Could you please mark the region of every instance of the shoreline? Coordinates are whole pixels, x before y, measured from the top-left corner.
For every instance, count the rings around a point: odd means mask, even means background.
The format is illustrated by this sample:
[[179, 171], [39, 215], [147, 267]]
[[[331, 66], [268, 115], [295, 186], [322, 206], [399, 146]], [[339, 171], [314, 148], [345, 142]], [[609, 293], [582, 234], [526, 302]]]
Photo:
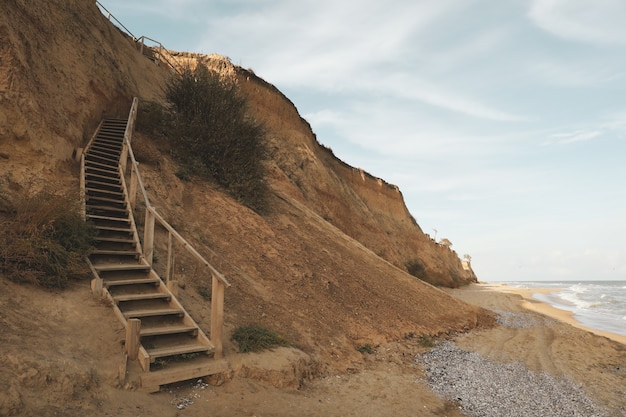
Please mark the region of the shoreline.
[[518, 288], [512, 287], [505, 283], [478, 283], [476, 284], [471, 284], [468, 289], [474, 288], [480, 291], [492, 291], [502, 293], [519, 295], [521, 298], [520, 306], [525, 309], [544, 315], [597, 335], [602, 336], [625, 345], [626, 345], [626, 336], [596, 329], [584, 325], [577, 320], [574, 313], [569, 311], [557, 308], [546, 302], [535, 298], [533, 294], [547, 294], [560, 291], [559, 289], [549, 288]]

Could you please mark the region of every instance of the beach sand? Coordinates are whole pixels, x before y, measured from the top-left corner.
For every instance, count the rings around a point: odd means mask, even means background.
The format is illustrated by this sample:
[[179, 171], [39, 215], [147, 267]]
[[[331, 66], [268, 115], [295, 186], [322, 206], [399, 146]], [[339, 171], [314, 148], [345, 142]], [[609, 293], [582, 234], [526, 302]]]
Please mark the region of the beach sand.
[[584, 326], [576, 320], [573, 313], [569, 311], [556, 308], [545, 302], [538, 300], [533, 297], [534, 294], [548, 294], [559, 290], [551, 288], [517, 288], [509, 286], [505, 284], [496, 284], [486, 283], [484, 284], [475, 284], [469, 287], [470, 290], [483, 289], [487, 291], [494, 291], [503, 293], [519, 295], [522, 299], [521, 304], [524, 308], [553, 318], [569, 324], [573, 326], [616, 341], [626, 345], [626, 336], [599, 330]]
[[[569, 324], [574, 322], [571, 315], [532, 299], [531, 292], [500, 286], [480, 284], [447, 292], [467, 302], [519, 319], [490, 329], [474, 330], [462, 335], [452, 335], [447, 337], [462, 349], [478, 352], [492, 360], [505, 363], [520, 362], [533, 371], [544, 371], [558, 378], [566, 377], [582, 385], [586, 395], [599, 405], [606, 408], [610, 417], [626, 417], [626, 345]], [[253, 379], [239, 378], [210, 390], [210, 398], [197, 398], [198, 403], [208, 402], [211, 406], [205, 409], [193, 406], [179, 415], [210, 416], [258, 415], [289, 416], [295, 415], [318, 416], [406, 416], [459, 417], [464, 415], [456, 402], [437, 397], [426, 385], [424, 372], [415, 362], [416, 354], [426, 352], [411, 339], [377, 345], [373, 354], [364, 356], [365, 362], [354, 366], [351, 372], [310, 380], [297, 390], [276, 389]], [[279, 352], [268, 352], [261, 355], [275, 355]]]
[[467, 288], [448, 291], [453, 295], [467, 302], [502, 313], [504, 318], [509, 313], [519, 319], [487, 330], [471, 332], [455, 339], [455, 343], [462, 349], [476, 351], [493, 360], [503, 362], [523, 362], [530, 370], [543, 371], [555, 376], [563, 376], [582, 384], [588, 396], [601, 405], [607, 408], [610, 416], [626, 416], [626, 337], [585, 328], [576, 321], [571, 313], [556, 308], [532, 298], [532, 294], [549, 292], [551, 289], [520, 289], [497, 284], [475, 284]]

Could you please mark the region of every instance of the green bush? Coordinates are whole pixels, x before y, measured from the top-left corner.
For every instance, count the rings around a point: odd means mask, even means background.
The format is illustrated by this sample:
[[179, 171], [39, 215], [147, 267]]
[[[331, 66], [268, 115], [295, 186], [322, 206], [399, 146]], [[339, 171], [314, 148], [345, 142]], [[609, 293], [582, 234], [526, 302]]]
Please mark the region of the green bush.
[[426, 271], [422, 261], [416, 258], [406, 262], [405, 266], [406, 266], [408, 273], [418, 278], [422, 278]]
[[264, 126], [249, 116], [246, 99], [239, 92], [236, 82], [220, 76], [203, 65], [198, 65], [195, 70], [185, 69], [182, 74], [174, 76], [167, 84], [165, 94], [170, 106], [169, 111], [152, 104], [140, 115], [138, 126], [148, 132], [162, 132], [170, 139], [173, 154], [181, 166], [177, 173], [181, 179], [188, 180], [191, 175], [200, 175], [213, 180], [241, 203], [260, 213], [266, 211], [267, 207], [268, 186], [265, 182], [265, 167], [263, 163], [267, 156]]
[[233, 333], [231, 339], [238, 344], [239, 351], [243, 353], [250, 352], [257, 352], [279, 346], [291, 346], [287, 341], [277, 334], [257, 324], [253, 324], [251, 325], [238, 327]]
[[409, 274], [410, 274], [421, 280], [436, 286], [442, 286], [456, 288], [464, 284], [460, 276], [451, 269], [449, 270], [448, 274], [433, 271], [426, 268], [420, 259], [415, 258], [405, 263], [405, 266]]
[[428, 335], [419, 335], [418, 342], [421, 347], [427, 348], [431, 348], [435, 346], [436, 346], [436, 340], [432, 337]]
[[96, 228], [85, 222], [80, 212], [78, 199], [71, 196], [59, 196], [44, 192], [19, 199], [11, 211], [0, 218], [0, 271], [10, 279], [19, 282], [27, 282], [48, 287], [65, 288], [70, 280], [88, 276], [89, 269], [85, 259], [92, 249]]
[[363, 354], [373, 354], [374, 352], [374, 350], [370, 343], [359, 346], [357, 349], [357, 351]]

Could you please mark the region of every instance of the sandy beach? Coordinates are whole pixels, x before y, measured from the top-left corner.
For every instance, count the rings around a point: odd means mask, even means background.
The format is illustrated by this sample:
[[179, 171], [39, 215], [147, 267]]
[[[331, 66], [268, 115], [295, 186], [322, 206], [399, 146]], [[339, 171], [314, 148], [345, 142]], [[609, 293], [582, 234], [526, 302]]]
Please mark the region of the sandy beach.
[[[616, 341], [626, 345], [626, 336], [599, 330], [584, 326], [574, 318], [574, 314], [572, 312], [556, 308], [549, 304], [534, 298], [533, 295], [538, 294], [549, 294], [547, 293], [558, 291], [552, 288], [522, 288], [512, 287], [506, 284], [494, 283], [483, 283], [471, 285], [467, 290], [472, 291], [483, 290], [487, 292], [498, 292], [508, 294], [514, 294], [521, 297], [521, 305], [526, 309], [551, 317], [555, 319], [569, 324], [573, 326]], [[480, 305], [480, 302], [474, 304]], [[464, 296], [459, 297], [464, 299]]]
[[560, 310], [532, 298], [532, 294], [550, 291], [550, 289], [520, 289], [498, 284], [475, 284], [467, 288], [449, 291], [455, 296], [467, 302], [487, 308], [505, 316], [512, 313], [519, 322], [512, 321], [487, 330], [472, 332], [454, 339], [455, 344], [462, 349], [477, 352], [493, 361], [505, 363], [521, 362], [532, 371], [545, 372], [553, 376], [566, 378], [582, 385], [585, 392], [593, 401], [605, 408], [609, 416], [626, 416], [626, 337], [585, 328], [578, 323], [569, 312]]
[[[282, 350], [240, 356], [234, 368], [247, 369], [247, 377], [239, 376], [219, 387], [210, 387], [202, 391], [181, 387], [174, 393], [163, 392], [151, 398], [171, 402], [174, 396], [180, 398], [198, 395], [194, 404], [179, 412], [179, 416], [239, 416], [244, 415], [301, 416], [464, 416], [460, 402], [435, 395], [428, 386], [424, 369], [419, 363], [419, 357], [429, 351], [412, 338], [376, 346], [373, 353], [364, 355], [364, 361], [353, 366], [348, 373], [308, 379], [297, 389], [280, 389], [252, 376], [267, 373], [262, 364], [278, 361], [277, 355], [283, 355]], [[461, 349], [481, 356], [505, 367], [513, 363], [540, 375], [546, 374], [555, 381], [567, 381], [579, 386], [586, 396], [606, 412], [598, 414], [560, 414], [564, 410], [554, 410], [539, 415], [552, 416], [568, 415], [626, 417], [626, 347], [617, 335], [599, 335], [578, 327], [569, 314], [532, 299], [531, 293], [538, 290], [525, 290], [487, 284], [478, 284], [463, 289], [449, 290], [451, 294], [470, 303], [495, 311], [507, 319], [495, 328], [471, 331], [465, 334], [440, 338], [439, 343], [451, 342]], [[506, 415], [538, 415], [525, 411], [527, 406], [523, 381], [510, 381], [518, 394], [510, 400], [518, 405], [517, 413], [510, 410]], [[559, 398], [546, 398], [547, 403], [558, 403]], [[491, 400], [486, 393], [484, 398], [476, 398], [478, 402]], [[278, 372], [290, 371], [288, 363]], [[495, 413], [476, 414], [484, 416], [503, 415]]]
[[[386, 416], [461, 417], [466, 415], [458, 398], [469, 395], [478, 403], [493, 401], [493, 395], [487, 391], [469, 394], [469, 389], [455, 397], [438, 396], [430, 386], [426, 370], [420, 360], [432, 350], [421, 343], [419, 337], [406, 337], [374, 345], [371, 353], [363, 353], [361, 359], [348, 364], [348, 371], [341, 373], [315, 373], [308, 354], [296, 349], [282, 348], [255, 354], [231, 354], [227, 357], [233, 373], [216, 385], [187, 383], [153, 394], [121, 389], [115, 382], [117, 356], [112, 356], [107, 366], [110, 372], [100, 375], [98, 383], [88, 388], [87, 382], [73, 385], [72, 381], [88, 381], [89, 375], [84, 375], [76, 368], [66, 368], [62, 374], [53, 364], [39, 363], [37, 372], [24, 368], [19, 375], [54, 375], [56, 390], [37, 389], [37, 397], [53, 405], [63, 389], [78, 393], [78, 401], [64, 406], [63, 415], [104, 415], [104, 410], [114, 410], [119, 417], [133, 417], [140, 415], [212, 417], [259, 416], [289, 417], [294, 416]], [[519, 412], [474, 413], [480, 416], [593, 416], [626, 417], [626, 345], [613, 335], [599, 335], [575, 326], [571, 315], [534, 300], [531, 293], [537, 291], [482, 284], [446, 292], [469, 303], [497, 312], [499, 325], [458, 334], [442, 335], [435, 339], [439, 345], [452, 344], [463, 352], [444, 353], [442, 365], [449, 365], [455, 359], [460, 366], [450, 372], [457, 382], [464, 374], [475, 385], [487, 387], [492, 380], [514, 365], [551, 378], [539, 378], [547, 388], [551, 381], [567, 380], [580, 385], [584, 395], [607, 412], [586, 414], [527, 413], [526, 399], [531, 388], [536, 389], [539, 384], [512, 376], [505, 381], [516, 394], [506, 397]], [[73, 303], [73, 293], [82, 298], [83, 290], [67, 291], [62, 298], [50, 298], [46, 293], [6, 283], [1, 302], [13, 305], [21, 300], [38, 300], [29, 311], [10, 319], [7, 323], [22, 323], [44, 304], [46, 311], [59, 311], [58, 316]], [[25, 415], [33, 415], [26, 406], [34, 399], [10, 390], [0, 393], [0, 406], [16, 401], [24, 407]], [[45, 357], [46, 347], [33, 344], [31, 338], [15, 337], [13, 342], [37, 356]], [[543, 397], [549, 403], [561, 401], [563, 397], [579, 399], [578, 391], [566, 389]], [[101, 319], [101, 305], [95, 300], [80, 315], [91, 315], [93, 321]], [[468, 370], [467, 355], [477, 355], [493, 363]], [[106, 347], [104, 340], [115, 339], [115, 335], [103, 333], [93, 344]], [[64, 335], [60, 346], [73, 346], [74, 335]], [[17, 354], [7, 354], [5, 364], [8, 368], [18, 358]], [[30, 333], [37, 334], [35, 324], [28, 321]], [[5, 313], [13, 315], [14, 309], [6, 308]], [[57, 327], [48, 332], [62, 333]], [[77, 331], [83, 331], [80, 326], [72, 326]], [[85, 395], [95, 400], [84, 400]]]

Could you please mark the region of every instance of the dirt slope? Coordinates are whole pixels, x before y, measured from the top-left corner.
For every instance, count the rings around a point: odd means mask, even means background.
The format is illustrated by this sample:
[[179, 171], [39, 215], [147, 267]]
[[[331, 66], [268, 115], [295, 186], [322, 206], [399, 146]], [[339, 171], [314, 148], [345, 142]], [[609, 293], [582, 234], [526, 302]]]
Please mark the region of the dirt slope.
[[[243, 323], [258, 322], [279, 332], [305, 354], [305, 365], [296, 371], [295, 386], [303, 378], [362, 368], [365, 358], [356, 348], [366, 343], [381, 347], [399, 343], [414, 344], [419, 334], [438, 335], [492, 324], [492, 317], [483, 310], [464, 303], [404, 272], [405, 261], [419, 257], [430, 272], [443, 279], [475, 279], [472, 273], [463, 271], [457, 255], [429, 240], [410, 216], [397, 188], [341, 162], [317, 143], [309, 125], [300, 117], [292, 103], [271, 85], [221, 59], [202, 57], [213, 60], [239, 79], [257, 117], [265, 121], [270, 131], [270, 182], [273, 193], [271, 214], [261, 217], [204, 182], [182, 183], [174, 174], [176, 167], [163, 151], [168, 145], [139, 134], [133, 139], [149, 194], [161, 213], [226, 275], [233, 285], [227, 290], [225, 304], [226, 335]], [[60, 190], [78, 189], [78, 166], [72, 157], [76, 149], [85, 145], [103, 114], [125, 115], [133, 95], [143, 100], [158, 100], [169, 72], [140, 55], [131, 42], [104, 18], [91, 0], [53, 0], [36, 5], [26, 0], [7, 0], [0, 11], [0, 191], [8, 196], [47, 186]], [[121, 331], [109, 308], [92, 299], [85, 282], [64, 293], [49, 293], [10, 284], [0, 277], [3, 295], [0, 306], [0, 364], [5, 372], [0, 387], [0, 414], [51, 415], [58, 410], [44, 405], [59, 400], [64, 406], [101, 412], [115, 410], [114, 404], [125, 401], [127, 393], [116, 391], [116, 363], [119, 359]], [[176, 260], [181, 300], [204, 329], [209, 329], [210, 304], [200, 295], [202, 287], [211, 287], [206, 278], [182, 256]], [[228, 340], [224, 353], [236, 364], [241, 360]], [[118, 415], [131, 415], [132, 406], [124, 402]], [[144, 402], [146, 416], [157, 405]], [[281, 376], [268, 382], [281, 387]], [[247, 375], [243, 366], [234, 367], [240, 375]], [[61, 387], [41, 395], [50, 386]]]

